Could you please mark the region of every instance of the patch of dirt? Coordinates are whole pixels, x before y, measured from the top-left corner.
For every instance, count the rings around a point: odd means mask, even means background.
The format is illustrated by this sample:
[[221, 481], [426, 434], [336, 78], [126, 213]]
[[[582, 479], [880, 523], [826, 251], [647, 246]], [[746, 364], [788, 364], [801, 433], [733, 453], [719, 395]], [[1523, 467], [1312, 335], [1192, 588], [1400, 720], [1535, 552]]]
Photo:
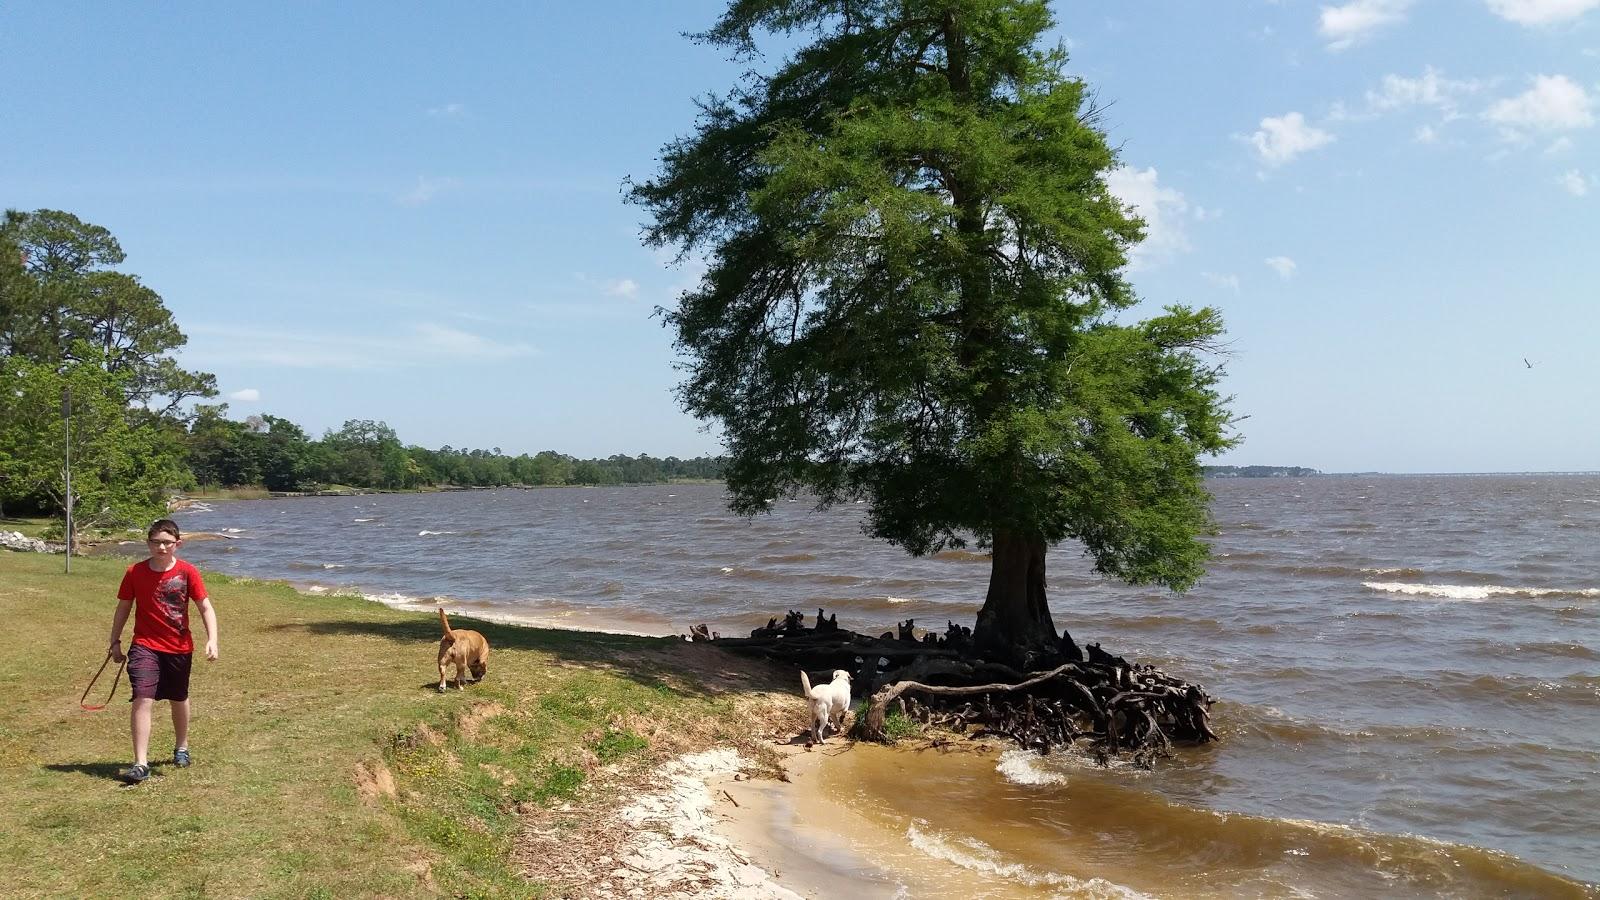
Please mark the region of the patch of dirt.
[[362, 762], [355, 766], [354, 777], [358, 794], [364, 802], [371, 804], [377, 802], [379, 798], [395, 799], [398, 795], [392, 774], [385, 764], [380, 761], [370, 763]]
[[439, 888], [437, 883], [432, 874], [432, 863], [427, 860], [418, 860], [405, 866], [404, 870], [416, 877], [419, 883], [430, 892], [437, 893]]
[[419, 744], [424, 743], [430, 746], [437, 747], [443, 746], [446, 741], [445, 736], [425, 723], [418, 723], [413, 731], [413, 737]]
[[474, 703], [469, 709], [462, 713], [458, 719], [457, 727], [463, 738], [469, 741], [475, 740], [482, 723], [506, 712], [506, 708], [497, 701]]

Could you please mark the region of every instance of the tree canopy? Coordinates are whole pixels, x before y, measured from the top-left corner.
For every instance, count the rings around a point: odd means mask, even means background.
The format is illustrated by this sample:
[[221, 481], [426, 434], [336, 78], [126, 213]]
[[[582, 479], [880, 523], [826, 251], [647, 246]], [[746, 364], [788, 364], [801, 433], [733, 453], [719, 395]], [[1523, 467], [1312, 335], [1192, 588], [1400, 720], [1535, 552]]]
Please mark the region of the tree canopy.
[[126, 400], [167, 413], [175, 413], [186, 399], [216, 396], [214, 376], [182, 370], [170, 354], [187, 342], [161, 297], [135, 276], [110, 269], [126, 259], [119, 243], [108, 230], [58, 210], [41, 209], [30, 213], [7, 211], [0, 227], [0, 243], [8, 247], [5, 255], [20, 260], [20, 267], [0, 272], [0, 352], [54, 365], [91, 362], [114, 374], [126, 373], [121, 382]]
[[822, 506], [863, 498], [870, 502], [866, 531], [919, 555], [974, 540], [995, 550], [990, 591], [977, 625], [980, 645], [1049, 649], [1057, 641], [1043, 594], [1044, 549], [1069, 538], [1081, 542], [1100, 573], [1183, 590], [1203, 572], [1209, 518], [1198, 458], [1231, 442], [1214, 351], [1223, 329], [1216, 311], [1173, 306], [1142, 322], [1119, 318], [1139, 301], [1125, 274], [1128, 250], [1143, 236], [1143, 224], [1107, 189], [1106, 176], [1117, 164], [1087, 85], [1066, 73], [1066, 51], [1040, 45], [1053, 20], [1044, 0], [736, 0], [700, 40], [750, 59], [762, 34], [810, 37], [770, 73], [753, 72], [728, 94], [704, 99], [695, 131], [667, 145], [655, 177], [630, 186], [630, 197], [650, 213], [645, 242], [707, 258], [706, 274], [664, 317], [686, 362], [679, 397], [690, 413], [719, 422], [725, 432], [732, 508], [752, 515], [781, 493], [814, 492]]
[[[8, 210], [0, 222], [0, 502], [60, 509], [66, 502], [64, 460], [70, 427], [73, 465], [73, 492], [83, 528], [103, 527], [145, 520], [163, 509], [166, 488], [185, 479], [179, 406], [185, 399], [215, 395], [213, 376], [181, 370], [171, 355], [185, 340], [159, 296], [134, 276], [109, 269], [125, 260], [121, 247], [108, 230], [61, 211], [39, 210], [29, 213]], [[69, 392], [71, 417], [64, 418], [64, 401]]]

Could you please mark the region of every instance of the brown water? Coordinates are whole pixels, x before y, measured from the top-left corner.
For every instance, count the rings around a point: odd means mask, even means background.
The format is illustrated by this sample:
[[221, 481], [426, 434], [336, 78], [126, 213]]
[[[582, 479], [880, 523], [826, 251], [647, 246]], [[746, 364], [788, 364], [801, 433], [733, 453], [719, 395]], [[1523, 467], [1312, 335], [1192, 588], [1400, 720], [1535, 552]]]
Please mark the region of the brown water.
[[[1186, 596], [1102, 581], [1071, 546], [1052, 552], [1049, 581], [1055, 618], [1078, 638], [1202, 682], [1224, 701], [1214, 712], [1223, 743], [1183, 751], [1151, 772], [1097, 769], [1076, 756], [929, 757], [908, 792], [904, 767], [884, 767], [873, 753], [850, 754], [828, 770], [838, 789], [869, 793], [881, 825], [903, 835], [910, 853], [944, 857], [1022, 893], [1200, 895], [1600, 896], [1600, 642], [1600, 475], [1342, 477], [1211, 481], [1220, 529], [1210, 576]], [[363, 593], [402, 606], [442, 598], [472, 611], [670, 632], [701, 622], [738, 634], [789, 608], [837, 612], [843, 626], [874, 632], [908, 617], [941, 629], [947, 619], [971, 624], [986, 584], [987, 559], [961, 551], [919, 561], [860, 535], [861, 506], [814, 513], [805, 502], [776, 502], [773, 514], [747, 523], [724, 511], [719, 485], [562, 489], [231, 502], [181, 517], [185, 529], [232, 533], [237, 540], [187, 543], [184, 555], [206, 568]]]

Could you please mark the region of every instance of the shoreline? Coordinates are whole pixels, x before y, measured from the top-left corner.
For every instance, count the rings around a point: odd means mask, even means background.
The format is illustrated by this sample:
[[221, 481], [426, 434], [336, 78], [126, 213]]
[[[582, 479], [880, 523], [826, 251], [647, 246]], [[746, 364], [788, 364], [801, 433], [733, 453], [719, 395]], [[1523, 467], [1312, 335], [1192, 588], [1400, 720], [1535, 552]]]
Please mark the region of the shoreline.
[[[722, 778], [708, 785], [717, 801], [718, 832], [784, 887], [808, 898], [852, 897], [862, 900], [892, 900], [905, 897], [978, 896], [989, 898], [1026, 898], [1040, 895], [916, 850], [903, 835], [860, 814], [845, 798], [829, 788], [826, 768], [837, 757], [859, 750], [854, 742], [810, 748], [792, 745], [782, 750], [785, 779]], [[911, 750], [874, 746], [870, 752], [911, 755]]]

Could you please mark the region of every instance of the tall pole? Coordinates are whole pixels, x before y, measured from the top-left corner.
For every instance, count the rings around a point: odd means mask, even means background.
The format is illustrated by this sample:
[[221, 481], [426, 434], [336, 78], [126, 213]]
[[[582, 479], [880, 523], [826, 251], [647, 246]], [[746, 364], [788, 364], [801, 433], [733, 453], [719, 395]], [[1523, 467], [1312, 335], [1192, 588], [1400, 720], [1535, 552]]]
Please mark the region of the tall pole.
[[71, 409], [70, 386], [63, 386], [63, 413], [65, 440], [65, 469], [66, 559], [66, 573], [70, 575], [73, 550], [73, 495], [71, 479], [70, 446], [70, 427]]

